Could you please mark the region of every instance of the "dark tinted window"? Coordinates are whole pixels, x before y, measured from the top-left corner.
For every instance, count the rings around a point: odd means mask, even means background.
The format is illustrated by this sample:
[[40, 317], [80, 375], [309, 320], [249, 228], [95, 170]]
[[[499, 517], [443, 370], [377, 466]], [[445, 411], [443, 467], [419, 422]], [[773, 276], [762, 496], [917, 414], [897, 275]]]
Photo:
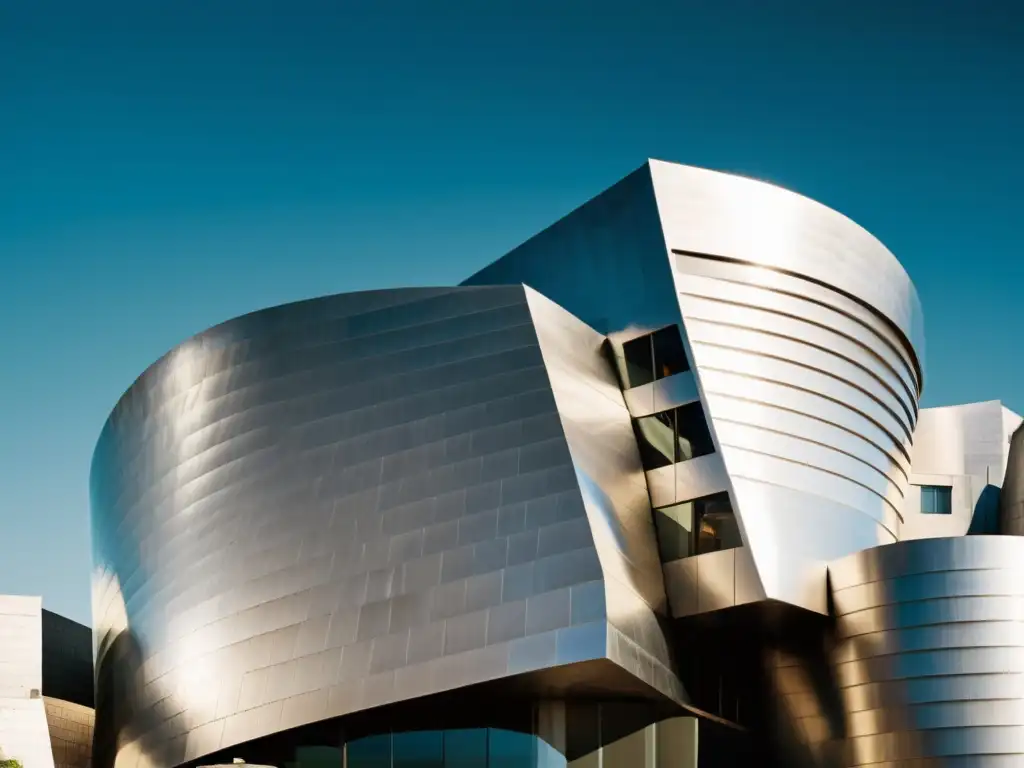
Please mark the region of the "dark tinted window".
[[672, 325], [650, 334], [637, 338], [623, 344], [624, 371], [625, 386], [630, 389], [653, 381], [683, 372], [689, 369], [678, 326]]
[[669, 562], [694, 555], [739, 547], [742, 543], [727, 492], [709, 496], [655, 510], [655, 522], [661, 562]]
[[652, 342], [650, 336], [643, 336], [625, 343], [623, 347], [623, 354], [625, 366], [625, 387], [631, 388], [652, 382], [654, 378], [654, 368]]
[[676, 462], [675, 431], [675, 420], [673, 411], [649, 416], [634, 420], [634, 426], [644, 469], [650, 470], [669, 465]]
[[395, 733], [393, 737], [393, 760], [391, 768], [446, 768], [446, 763], [444, 747], [444, 731], [419, 731], [416, 732]]
[[694, 503], [691, 501], [655, 510], [654, 515], [660, 558], [661, 562], [665, 563], [691, 556], [694, 552], [694, 528], [693, 524], [694, 512]]
[[347, 768], [391, 768], [392, 746], [390, 734], [383, 734], [360, 739], [347, 743]]
[[714, 449], [703, 411], [700, 403], [692, 403], [675, 409], [676, 419], [676, 431], [678, 438], [677, 443], [680, 453], [678, 461], [683, 461], [712, 453]]
[[921, 494], [921, 512], [925, 514], [951, 514], [951, 487], [947, 486], [921, 486], [920, 490]]
[[650, 470], [712, 453], [714, 448], [700, 403], [692, 403], [672, 410], [634, 420], [635, 429], [644, 468]]
[[670, 326], [653, 333], [652, 337], [655, 379], [663, 378], [686, 371], [689, 367], [683, 347], [679, 330], [677, 326]]
[[445, 768], [486, 768], [488, 751], [487, 729], [467, 729], [444, 731], [444, 746]]
[[721, 493], [702, 499], [700, 504], [695, 506], [696, 527], [697, 533], [696, 554], [701, 554], [740, 547], [742, 543], [736, 519], [727, 493]]

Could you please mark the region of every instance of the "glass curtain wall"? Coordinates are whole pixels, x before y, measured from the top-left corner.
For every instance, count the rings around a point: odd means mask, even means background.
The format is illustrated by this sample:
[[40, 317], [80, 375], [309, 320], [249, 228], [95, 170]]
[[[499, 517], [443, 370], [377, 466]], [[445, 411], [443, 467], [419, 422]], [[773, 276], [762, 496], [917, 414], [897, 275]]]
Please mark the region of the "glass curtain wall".
[[697, 754], [696, 723], [692, 718], [656, 716], [648, 705], [553, 700], [537, 704], [521, 730], [499, 727], [481, 727], [422, 730], [406, 729], [340, 737], [333, 748], [319, 745], [298, 737], [292, 751], [294, 758], [285, 762], [283, 768], [695, 768]]

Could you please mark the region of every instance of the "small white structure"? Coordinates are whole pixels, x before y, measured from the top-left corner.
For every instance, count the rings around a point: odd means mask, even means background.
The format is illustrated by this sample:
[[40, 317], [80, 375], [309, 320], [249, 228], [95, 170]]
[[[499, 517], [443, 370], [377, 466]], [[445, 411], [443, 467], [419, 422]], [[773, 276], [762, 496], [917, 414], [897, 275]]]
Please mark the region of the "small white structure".
[[17, 759], [26, 768], [54, 768], [54, 764], [44, 703], [41, 693], [42, 681], [42, 614], [41, 597], [0, 596], [0, 747], [8, 759]]

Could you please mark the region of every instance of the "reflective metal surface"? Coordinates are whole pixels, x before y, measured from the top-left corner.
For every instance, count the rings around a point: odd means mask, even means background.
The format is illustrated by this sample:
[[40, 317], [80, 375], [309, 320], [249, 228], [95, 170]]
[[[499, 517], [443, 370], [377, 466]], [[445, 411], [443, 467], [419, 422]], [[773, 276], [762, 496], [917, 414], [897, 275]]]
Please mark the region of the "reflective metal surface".
[[[1021, 422], [1021, 417], [996, 400], [959, 405], [922, 409], [914, 437], [911, 467], [911, 484], [906, 499], [901, 539], [959, 536], [969, 533], [992, 534], [999, 532], [999, 500], [1010, 449], [1010, 436]], [[921, 486], [949, 488], [950, 514], [924, 514], [921, 501]]]
[[679, 618], [756, 602], [765, 598], [748, 549], [744, 546], [675, 560], [664, 564], [663, 571], [672, 616]]
[[92, 708], [61, 699], [45, 696], [44, 701], [46, 717], [55, 768], [90, 768], [95, 719], [95, 714]]
[[829, 566], [838, 628], [834, 665], [846, 712], [848, 765], [958, 767], [984, 768], [1024, 764], [1024, 625], [1021, 621], [1024, 541], [1017, 537], [971, 536], [902, 542], [852, 555]]
[[[614, 340], [680, 322], [693, 375], [741, 527], [767, 597], [826, 612], [825, 563], [836, 557], [898, 539], [910, 468], [910, 448], [917, 417], [923, 349], [922, 320], [918, 297], [904, 269], [881, 243], [846, 217], [816, 202], [768, 184], [696, 168], [650, 160], [644, 167], [467, 280], [467, 284], [527, 283]], [[675, 501], [695, 497], [698, 490], [674, 485]], [[663, 489], [664, 477], [650, 485]]]
[[519, 287], [416, 289], [341, 295], [263, 310], [225, 323], [184, 342], [145, 372], [121, 399], [105, 426], [93, 458], [92, 484], [97, 672], [97, 766], [175, 765], [281, 730], [436, 692], [591, 659], [621, 668], [674, 700], [682, 696], [656, 615], [667, 611], [642, 471], [625, 404], [601, 351], [602, 337], [544, 298]]
[[843, 216], [815, 202], [773, 186], [690, 168], [652, 162], [652, 173], [667, 243], [673, 254], [673, 275], [696, 377], [731, 486], [734, 506], [767, 596], [825, 612], [824, 561], [898, 538], [919, 392], [920, 308], [911, 282], [894, 257], [873, 237]]
[[1006, 535], [1024, 536], [1024, 428], [1018, 427], [1013, 433], [1010, 441], [1006, 472], [1000, 500], [1000, 515], [999, 532]]
[[699, 395], [692, 372], [685, 372], [657, 380], [651, 383], [628, 389], [623, 393], [630, 415], [634, 417], [640, 417], [668, 410], [672, 408], [699, 400]]

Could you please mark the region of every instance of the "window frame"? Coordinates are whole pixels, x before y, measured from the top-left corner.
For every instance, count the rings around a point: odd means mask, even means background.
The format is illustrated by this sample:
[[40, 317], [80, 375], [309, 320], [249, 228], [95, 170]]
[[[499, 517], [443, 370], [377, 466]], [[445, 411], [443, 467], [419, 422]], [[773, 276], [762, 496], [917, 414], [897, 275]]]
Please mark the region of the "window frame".
[[920, 513], [926, 515], [945, 516], [952, 515], [952, 485], [919, 485], [920, 501]]

